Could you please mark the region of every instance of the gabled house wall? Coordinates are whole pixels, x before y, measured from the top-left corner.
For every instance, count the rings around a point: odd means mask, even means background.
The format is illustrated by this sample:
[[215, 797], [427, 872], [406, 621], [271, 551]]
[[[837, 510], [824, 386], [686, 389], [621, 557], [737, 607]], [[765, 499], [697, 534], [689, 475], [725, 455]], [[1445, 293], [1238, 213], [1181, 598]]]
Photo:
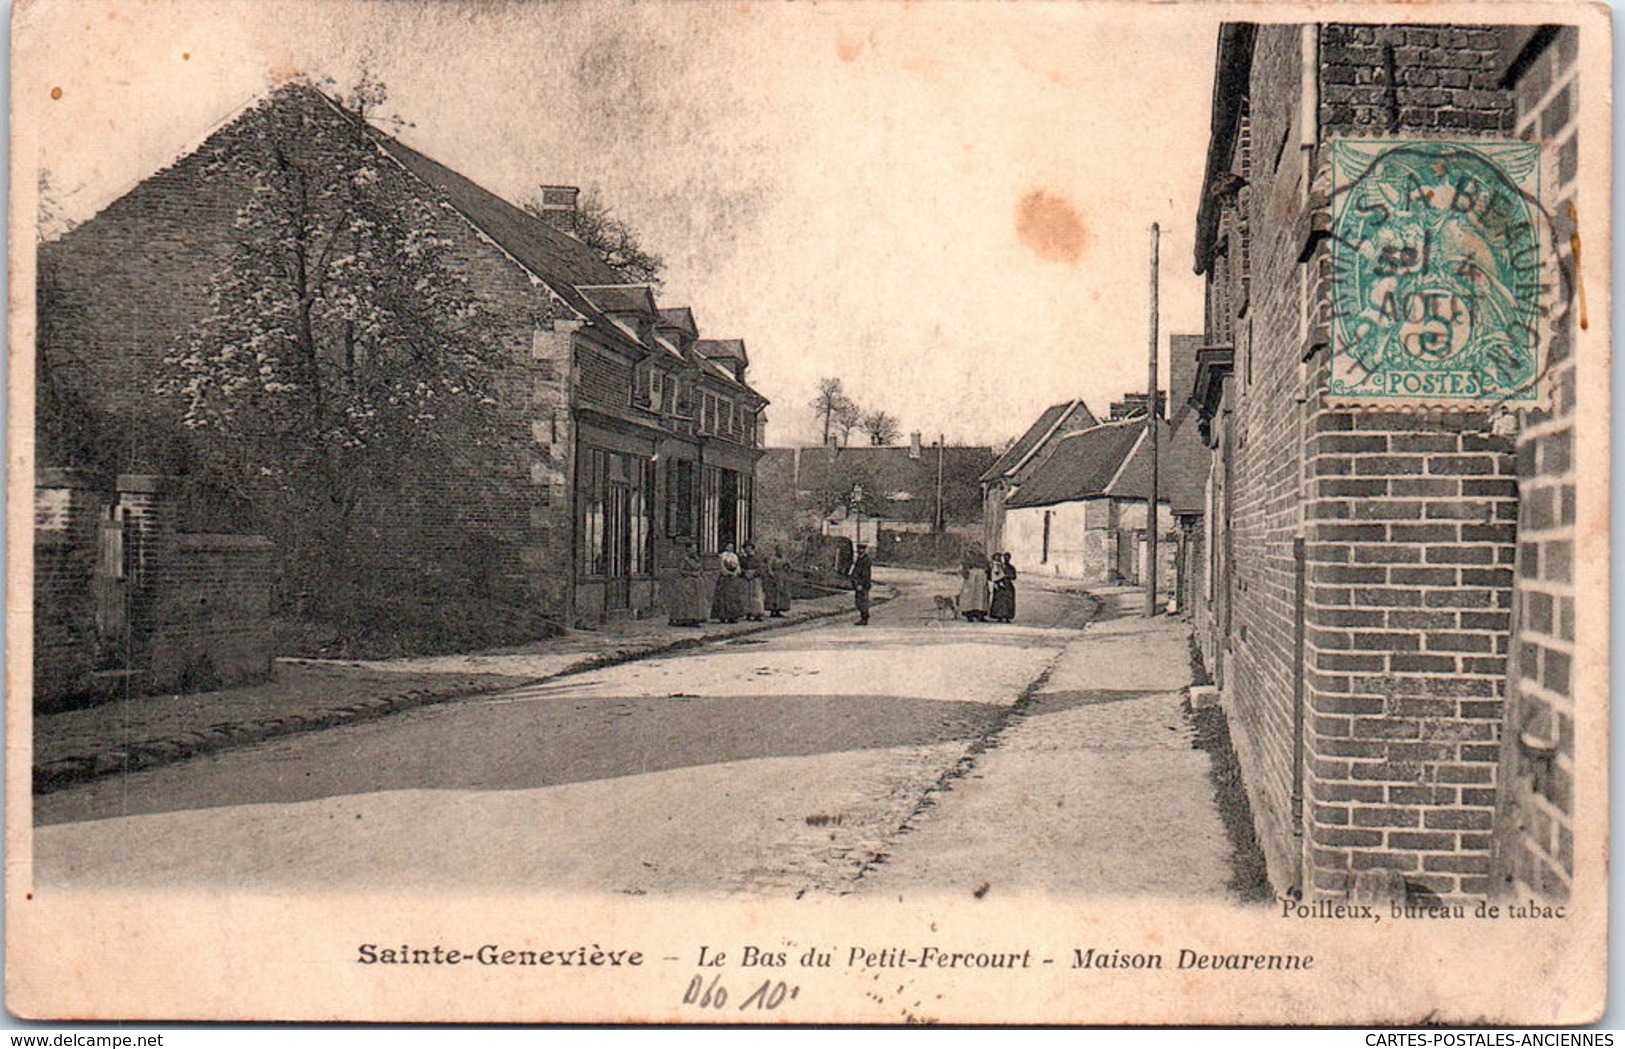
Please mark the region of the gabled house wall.
[[1050, 406], [981, 476], [982, 494], [983, 542], [986, 551], [1004, 550], [1007, 542], [1004, 532], [1007, 500], [1023, 479], [1054, 450], [1055, 442], [1069, 433], [1089, 428], [1097, 424], [1097, 418], [1081, 399]]
[[[207, 139], [198, 150], [138, 185], [95, 217], [41, 248], [41, 279], [52, 287], [38, 352], [53, 380], [115, 419], [124, 448], [111, 450], [121, 471], [165, 473], [175, 469], [179, 406], [156, 396], [154, 381], [165, 355], [173, 353], [209, 308], [209, 283], [231, 255], [235, 216], [252, 188], [209, 172], [221, 154], [240, 147], [262, 106], [293, 107], [305, 118], [339, 126], [346, 119], [313, 89], [289, 88], [260, 103]], [[373, 159], [379, 181], [392, 191], [422, 199], [440, 217], [437, 232], [452, 244], [450, 260], [477, 297], [501, 317], [504, 347], [497, 386], [502, 426], [458, 468], [419, 478], [371, 504], [363, 527], [375, 557], [366, 568], [410, 590], [421, 574], [459, 562], [458, 570], [492, 575], [531, 599], [562, 610], [567, 597], [568, 467], [573, 439], [568, 393], [573, 339], [543, 318], [562, 312], [550, 293], [427, 188], [356, 135], [345, 139]]]
[[[732, 374], [691, 351], [664, 359], [653, 314], [645, 330], [624, 331], [579, 288], [625, 282], [578, 243], [374, 129], [364, 129], [320, 92], [297, 84], [279, 90], [219, 128], [196, 150], [138, 185], [95, 217], [40, 250], [42, 404], [54, 393], [67, 410], [41, 420], [41, 465], [87, 467], [98, 473], [185, 471], [188, 461], [177, 405], [158, 396], [155, 381], [161, 363], [207, 313], [209, 283], [231, 255], [237, 215], [252, 187], [217, 176], [217, 159], [240, 149], [267, 108], [348, 133], [309, 138], [359, 153], [378, 180], [376, 191], [422, 202], [449, 249], [446, 261], [496, 320], [495, 419], [439, 470], [399, 478], [395, 487], [374, 492], [361, 513], [363, 569], [380, 592], [399, 598], [472, 579], [490, 599], [567, 624], [611, 614], [648, 614], [660, 608], [659, 577], [685, 539], [712, 550], [750, 537], [761, 397]], [[634, 572], [599, 580], [584, 531], [592, 517], [582, 496], [646, 473], [632, 500], [633, 542], [644, 552]], [[659, 409], [649, 404], [648, 366], [658, 359], [671, 384]], [[731, 426], [699, 411], [703, 392], [735, 403]], [[67, 424], [88, 404], [105, 423], [88, 435]]]

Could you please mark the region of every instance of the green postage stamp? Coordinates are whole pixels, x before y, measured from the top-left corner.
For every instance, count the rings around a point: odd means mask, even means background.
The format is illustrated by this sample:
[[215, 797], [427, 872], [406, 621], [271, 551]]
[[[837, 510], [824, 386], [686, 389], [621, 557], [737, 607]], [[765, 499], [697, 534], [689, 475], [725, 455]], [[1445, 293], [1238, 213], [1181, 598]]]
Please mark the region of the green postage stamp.
[[1331, 302], [1331, 404], [1358, 407], [1429, 407], [1467, 410], [1540, 406], [1545, 343], [1542, 292], [1548, 223], [1542, 205], [1542, 164], [1539, 144], [1515, 141], [1347, 139], [1332, 142]]

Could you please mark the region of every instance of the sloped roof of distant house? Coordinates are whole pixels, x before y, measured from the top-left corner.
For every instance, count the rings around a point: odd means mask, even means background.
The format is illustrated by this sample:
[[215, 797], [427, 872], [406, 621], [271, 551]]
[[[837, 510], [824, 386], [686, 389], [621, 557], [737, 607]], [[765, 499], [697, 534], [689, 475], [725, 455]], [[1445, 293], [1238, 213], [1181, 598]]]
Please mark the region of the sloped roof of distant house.
[[[1038, 507], [1097, 498], [1146, 499], [1150, 485], [1150, 458], [1143, 415], [1066, 434], [1057, 441], [1053, 453], [1033, 471], [1005, 504], [1010, 508]], [[1195, 413], [1185, 413], [1178, 428], [1159, 420], [1159, 502], [1166, 501], [1175, 514], [1200, 513], [1204, 508], [1207, 452], [1200, 437]]]
[[1049, 457], [1032, 472], [1008, 499], [1006, 506], [1012, 508], [1044, 506], [1107, 495], [1109, 486], [1143, 435], [1144, 428], [1142, 419], [1111, 422], [1068, 433], [1060, 437]]
[[[1178, 426], [1163, 421], [1159, 426], [1158, 466], [1159, 501], [1167, 501], [1174, 514], [1202, 513], [1205, 502], [1205, 482], [1209, 456], [1198, 431], [1198, 421], [1193, 412], [1181, 413]], [[1136, 425], [1142, 436], [1103, 493], [1112, 497], [1145, 500], [1150, 488], [1150, 456], [1142, 425]]]
[[1033, 425], [982, 474], [980, 480], [986, 482], [1011, 473], [1018, 469], [1051, 438], [1058, 428], [1080, 409], [1086, 422], [1079, 421], [1075, 427], [1080, 429], [1095, 425], [1097, 420], [1080, 398], [1048, 407]]
[[[935, 447], [923, 446], [920, 458], [911, 458], [911, 446], [882, 446], [864, 445], [831, 450], [823, 446], [767, 449], [759, 468], [759, 476], [795, 474], [795, 489], [813, 492], [827, 487], [836, 479], [861, 478], [869, 500], [866, 511], [884, 518], [904, 520], [929, 520], [933, 514], [938, 463]], [[942, 450], [946, 483], [953, 484], [956, 478], [965, 478], [964, 484], [994, 458], [992, 449], [985, 446], [946, 446]]]

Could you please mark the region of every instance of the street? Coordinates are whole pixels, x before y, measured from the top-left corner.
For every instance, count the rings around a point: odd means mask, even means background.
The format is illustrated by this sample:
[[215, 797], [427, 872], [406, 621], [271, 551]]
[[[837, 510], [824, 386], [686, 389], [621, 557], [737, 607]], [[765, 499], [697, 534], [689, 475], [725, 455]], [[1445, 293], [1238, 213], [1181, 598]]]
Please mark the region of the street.
[[1107, 615], [1087, 627], [1096, 602], [1081, 594], [1024, 587], [1015, 625], [970, 624], [938, 615], [932, 596], [955, 589], [949, 576], [881, 569], [877, 577], [902, 591], [862, 629], [844, 617], [349, 726], [294, 736], [43, 795], [36, 800], [35, 877], [41, 885], [227, 888], [268, 891], [459, 887], [770, 896], [863, 892], [1012, 890], [1224, 893], [1228, 853], [1199, 750], [1193, 750], [1178, 691], [1189, 681], [1183, 624]]

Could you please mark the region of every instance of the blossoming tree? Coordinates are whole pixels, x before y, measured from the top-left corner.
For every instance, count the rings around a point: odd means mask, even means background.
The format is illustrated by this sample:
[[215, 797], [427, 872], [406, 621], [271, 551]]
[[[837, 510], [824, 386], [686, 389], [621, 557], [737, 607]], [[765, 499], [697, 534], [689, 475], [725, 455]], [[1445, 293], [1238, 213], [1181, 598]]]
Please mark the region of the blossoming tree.
[[453, 264], [453, 244], [441, 233], [448, 215], [378, 149], [368, 124], [310, 91], [301, 106], [264, 102], [243, 125], [246, 134], [211, 158], [204, 177], [232, 180], [250, 190], [234, 219], [232, 248], [209, 288], [210, 310], [166, 359], [161, 392], [176, 399], [183, 423], [195, 436], [211, 470], [237, 488], [284, 549], [293, 592], [308, 598], [333, 598], [333, 586], [347, 584], [358, 548], [371, 541], [357, 523], [427, 485], [457, 461], [479, 456], [497, 394], [498, 334], [495, 321]]

